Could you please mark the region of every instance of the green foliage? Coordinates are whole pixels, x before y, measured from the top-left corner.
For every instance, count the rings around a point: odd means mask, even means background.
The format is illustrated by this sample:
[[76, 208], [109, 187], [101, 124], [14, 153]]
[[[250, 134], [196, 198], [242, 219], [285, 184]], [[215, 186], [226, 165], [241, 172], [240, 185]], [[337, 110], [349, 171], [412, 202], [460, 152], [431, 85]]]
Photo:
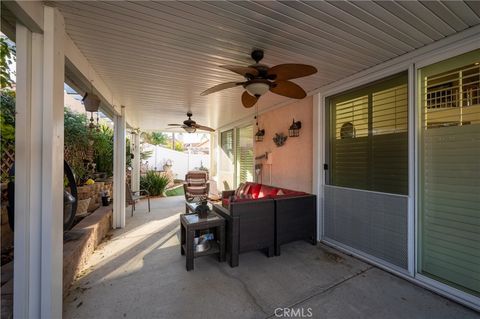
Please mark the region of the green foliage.
[[168, 141], [168, 136], [165, 134], [160, 132], [156, 132], [146, 133], [145, 131], [142, 135], [144, 142], [149, 144], [156, 145], [167, 145]]
[[65, 107], [64, 112], [64, 129], [65, 135], [64, 139], [65, 147], [68, 151], [66, 153], [66, 160], [72, 168], [77, 178], [77, 183], [88, 178], [87, 174], [88, 172], [85, 166], [85, 151], [91, 147], [93, 149], [94, 159], [96, 166], [96, 171], [107, 173], [108, 176], [112, 176], [113, 172], [113, 130], [109, 127], [105, 125], [101, 125], [98, 130], [88, 130], [87, 125], [88, 121], [85, 114], [76, 113]]
[[2, 89], [7, 87], [11, 87], [13, 81], [11, 77], [12, 72], [10, 67], [15, 61], [15, 55], [16, 51], [15, 46], [4, 37], [0, 37], [0, 86]]
[[85, 115], [74, 112], [67, 108], [64, 108], [64, 137], [65, 155], [65, 159], [73, 170], [78, 184], [86, 178], [87, 171], [84, 162], [84, 155], [89, 146], [87, 123], [87, 119]]
[[163, 174], [160, 174], [154, 171], [148, 171], [145, 175], [140, 177], [140, 188], [145, 189], [149, 192], [151, 196], [163, 195], [166, 188], [170, 181], [169, 177]]
[[7, 89], [2, 89], [0, 92], [1, 105], [0, 108], [0, 120], [1, 138], [0, 153], [3, 155], [5, 151], [9, 148], [14, 146], [15, 136], [15, 92]]
[[183, 186], [181, 186], [169, 190], [165, 192], [165, 195], [169, 197], [172, 196], [178, 196], [185, 195], [184, 189]]
[[114, 134], [113, 129], [105, 125], [101, 125], [98, 131], [94, 132], [93, 135], [94, 145], [93, 143], [95, 157], [96, 167], [97, 172], [105, 172], [109, 176], [113, 176], [113, 142]]

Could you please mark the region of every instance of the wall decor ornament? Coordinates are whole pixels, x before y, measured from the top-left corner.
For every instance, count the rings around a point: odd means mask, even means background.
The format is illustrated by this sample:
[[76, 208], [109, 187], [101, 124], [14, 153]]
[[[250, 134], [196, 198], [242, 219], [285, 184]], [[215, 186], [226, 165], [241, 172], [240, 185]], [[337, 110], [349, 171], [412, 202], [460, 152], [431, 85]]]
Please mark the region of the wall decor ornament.
[[273, 140], [277, 147], [283, 146], [285, 143], [288, 137], [286, 136], [282, 133], [275, 133], [275, 138], [274, 136]]

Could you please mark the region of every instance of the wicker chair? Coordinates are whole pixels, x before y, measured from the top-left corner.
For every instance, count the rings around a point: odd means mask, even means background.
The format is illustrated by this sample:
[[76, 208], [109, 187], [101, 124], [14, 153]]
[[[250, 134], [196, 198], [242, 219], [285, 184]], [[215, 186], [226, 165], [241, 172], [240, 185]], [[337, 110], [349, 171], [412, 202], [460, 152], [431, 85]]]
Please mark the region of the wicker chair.
[[202, 171], [189, 171], [185, 177], [185, 181], [183, 185], [185, 194], [185, 199], [190, 202], [190, 201], [205, 200], [208, 198], [209, 191], [208, 172]]

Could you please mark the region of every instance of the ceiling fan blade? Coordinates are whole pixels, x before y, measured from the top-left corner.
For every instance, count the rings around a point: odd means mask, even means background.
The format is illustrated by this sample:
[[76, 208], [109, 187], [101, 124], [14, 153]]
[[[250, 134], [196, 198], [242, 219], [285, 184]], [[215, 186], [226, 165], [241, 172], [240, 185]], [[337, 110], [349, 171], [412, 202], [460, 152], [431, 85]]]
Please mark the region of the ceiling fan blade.
[[215, 130], [209, 127], [197, 124], [194, 124], [196, 125], [192, 125], [197, 129], [207, 131], [214, 132]]
[[255, 96], [250, 95], [247, 91], [244, 91], [241, 98], [242, 102], [242, 104], [245, 106], [243, 107], [249, 108], [254, 106], [258, 100], [259, 99]]
[[221, 90], [222, 90], [235, 87], [243, 84], [243, 82], [229, 82], [225, 83], [219, 84], [208, 89], [202, 92], [200, 95], [203, 96], [220, 91]]
[[304, 98], [306, 95], [306, 93], [300, 86], [293, 82], [289, 81], [284, 81], [280, 80], [282, 81], [276, 81], [274, 86], [270, 88], [270, 91], [277, 94], [291, 98], [300, 99]]
[[276, 75], [275, 80], [286, 80], [298, 78], [308, 76], [317, 73], [317, 69], [311, 65], [299, 64], [280, 64], [270, 68], [267, 73], [269, 76]]
[[231, 65], [223, 65], [219, 67], [221, 67], [224, 68], [241, 75], [245, 77], [247, 77], [247, 73], [248, 74], [254, 77], [258, 76], [259, 73], [258, 70], [252, 67], [247, 67]]
[[176, 126], [180, 127], [184, 124], [168, 124], [168, 126]]

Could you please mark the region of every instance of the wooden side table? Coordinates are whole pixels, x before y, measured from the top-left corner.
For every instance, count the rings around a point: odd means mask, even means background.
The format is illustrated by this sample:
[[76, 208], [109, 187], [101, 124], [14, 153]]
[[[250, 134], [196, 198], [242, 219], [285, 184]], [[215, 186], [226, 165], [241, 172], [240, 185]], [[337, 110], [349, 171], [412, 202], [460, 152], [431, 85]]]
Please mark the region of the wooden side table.
[[[194, 258], [219, 253], [219, 261], [222, 262], [226, 260], [225, 255], [225, 219], [211, 210], [206, 218], [201, 219], [196, 213], [190, 214], [180, 214], [181, 232], [181, 254], [186, 256], [186, 270], [189, 271], [194, 269]], [[201, 252], [195, 252], [194, 247], [194, 243], [195, 233], [204, 230], [214, 230], [214, 239], [209, 241], [210, 247], [208, 250]]]

